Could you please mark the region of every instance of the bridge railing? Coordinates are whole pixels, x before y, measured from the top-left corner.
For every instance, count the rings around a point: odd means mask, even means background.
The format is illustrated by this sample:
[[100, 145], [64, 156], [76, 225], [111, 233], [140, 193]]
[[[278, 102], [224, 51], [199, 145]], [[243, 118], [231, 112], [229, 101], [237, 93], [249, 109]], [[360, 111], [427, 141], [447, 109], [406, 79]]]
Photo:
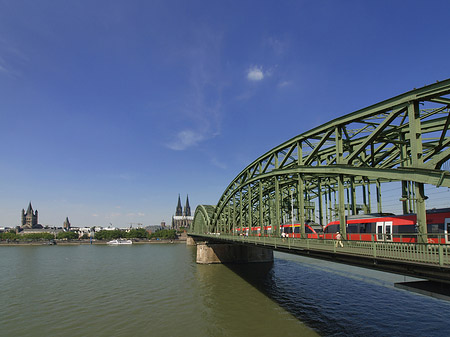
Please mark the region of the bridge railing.
[[420, 243], [402, 242], [364, 241], [342, 240], [342, 247], [336, 239], [315, 239], [267, 236], [241, 236], [226, 234], [215, 233], [211, 234], [204, 234], [203, 237], [211, 237], [222, 240], [248, 244], [254, 244], [271, 248], [281, 248], [293, 250], [303, 250], [320, 251], [363, 256], [378, 259], [384, 259], [409, 262], [416, 262], [444, 266], [450, 266], [450, 244]]

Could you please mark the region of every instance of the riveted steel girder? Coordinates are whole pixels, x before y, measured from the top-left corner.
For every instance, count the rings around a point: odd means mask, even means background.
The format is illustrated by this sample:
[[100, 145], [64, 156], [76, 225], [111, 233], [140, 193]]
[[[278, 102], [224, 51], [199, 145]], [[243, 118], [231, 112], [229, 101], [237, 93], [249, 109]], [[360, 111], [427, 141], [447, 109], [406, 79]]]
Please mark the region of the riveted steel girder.
[[[208, 222], [207, 228], [211, 231], [218, 231], [220, 222], [224, 223], [221, 228], [246, 227], [263, 223], [274, 225], [275, 230], [288, 215], [285, 209], [287, 204], [294, 202], [298, 220], [304, 221], [309, 217], [308, 210], [313, 206], [311, 200], [319, 198], [319, 219], [327, 211], [331, 213], [332, 203], [337, 213], [337, 218], [343, 221], [344, 193], [347, 193], [347, 203], [352, 204], [349, 210], [356, 211], [354, 188], [364, 186], [364, 201], [367, 193], [365, 186], [376, 185], [378, 197], [380, 183], [391, 181], [406, 181], [416, 185], [418, 194], [423, 193], [423, 184], [450, 187], [450, 172], [441, 169], [442, 165], [450, 159], [450, 97], [450, 79], [413, 90], [341, 117], [303, 133], [277, 146], [252, 162], [234, 179], [225, 190], [214, 210], [199, 212], [199, 223]], [[326, 197], [328, 210], [323, 210], [323, 201]], [[424, 210], [423, 202], [420, 206]]]

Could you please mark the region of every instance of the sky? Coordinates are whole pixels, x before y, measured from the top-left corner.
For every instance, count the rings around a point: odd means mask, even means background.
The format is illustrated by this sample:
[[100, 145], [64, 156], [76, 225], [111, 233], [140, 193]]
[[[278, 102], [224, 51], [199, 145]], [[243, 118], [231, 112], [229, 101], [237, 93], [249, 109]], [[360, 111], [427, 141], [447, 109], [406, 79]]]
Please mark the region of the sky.
[[179, 194], [184, 205], [187, 195], [193, 212], [198, 204], [216, 204], [228, 184], [252, 161], [284, 141], [338, 117], [413, 89], [450, 77], [450, 32], [448, 24], [449, 1], [352, 0], [218, 1], [137, 1], [100, 0], [96, 1], [0, 0], [0, 226], [19, 226], [21, 212], [30, 202], [39, 212], [39, 224], [60, 227], [68, 216], [72, 226], [107, 226], [126, 227], [139, 223], [146, 225], [172, 222]]

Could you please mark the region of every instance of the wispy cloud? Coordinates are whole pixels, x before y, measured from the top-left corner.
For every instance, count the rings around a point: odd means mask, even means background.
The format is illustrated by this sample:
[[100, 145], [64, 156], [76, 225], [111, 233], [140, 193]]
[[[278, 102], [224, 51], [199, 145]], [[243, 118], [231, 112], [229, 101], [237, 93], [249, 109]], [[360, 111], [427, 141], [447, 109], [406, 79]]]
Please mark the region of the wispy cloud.
[[140, 217], [145, 216], [145, 213], [139, 212], [137, 213], [131, 212], [126, 214], [128, 215], [126, 216], [132, 217], [136, 217], [136, 216]]
[[0, 37], [0, 74], [4, 74], [13, 77], [17, 77], [21, 75], [20, 71], [19, 71], [17, 66], [29, 61], [29, 58], [23, 53], [16, 48], [13, 47], [11, 43], [4, 39]]
[[278, 87], [281, 88], [287, 87], [292, 85], [294, 83], [291, 81], [280, 81], [282, 82], [278, 83]]
[[190, 46], [187, 52], [187, 59], [186, 63], [189, 67], [189, 74], [187, 93], [181, 109], [183, 124], [172, 136], [173, 139], [167, 142], [166, 146], [170, 149], [177, 151], [187, 150], [199, 144], [220, 134], [220, 129], [222, 109], [221, 99], [222, 95], [222, 89], [224, 85], [220, 62], [221, 35], [207, 29], [198, 32], [194, 44]]
[[0, 73], [1, 73], [12, 76], [18, 75], [16, 73], [10, 65], [8, 64], [7, 63], [4, 58], [0, 57]]
[[280, 56], [286, 53], [286, 52], [288, 48], [288, 43], [286, 39], [282, 40], [276, 37], [269, 37], [264, 40], [264, 45], [268, 46], [275, 54], [275, 55]]
[[167, 145], [170, 149], [178, 151], [187, 149], [188, 148], [196, 145], [201, 141], [204, 139], [204, 135], [201, 134], [192, 130], [184, 130], [182, 131], [181, 131], [177, 134], [175, 139]]
[[221, 169], [227, 169], [227, 165], [224, 163], [220, 161], [215, 157], [212, 157], [211, 159], [211, 163], [215, 166]]

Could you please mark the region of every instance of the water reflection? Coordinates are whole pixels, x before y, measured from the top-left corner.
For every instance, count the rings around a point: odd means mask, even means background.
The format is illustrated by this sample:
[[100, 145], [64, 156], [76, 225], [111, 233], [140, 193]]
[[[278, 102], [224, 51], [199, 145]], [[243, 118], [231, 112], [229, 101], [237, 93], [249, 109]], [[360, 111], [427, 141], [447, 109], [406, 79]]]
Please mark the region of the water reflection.
[[[204, 305], [203, 318], [215, 324], [209, 326], [208, 336], [270, 336], [274, 335], [289, 336], [317, 336], [316, 332], [310, 329], [254, 286], [251, 281], [243, 283], [242, 276], [233, 267], [245, 269], [245, 265], [228, 266], [222, 265], [197, 265], [198, 284], [202, 287], [202, 296]], [[250, 270], [257, 273], [255, 280], [263, 279], [270, 274], [272, 264], [251, 265]]]
[[285, 309], [294, 317], [303, 322], [324, 336], [419, 336], [449, 336], [447, 321], [450, 313], [450, 303], [419, 295], [394, 288], [394, 283], [403, 280], [401, 276], [323, 261], [277, 253], [274, 264], [231, 264], [226, 266], [253, 287]]

